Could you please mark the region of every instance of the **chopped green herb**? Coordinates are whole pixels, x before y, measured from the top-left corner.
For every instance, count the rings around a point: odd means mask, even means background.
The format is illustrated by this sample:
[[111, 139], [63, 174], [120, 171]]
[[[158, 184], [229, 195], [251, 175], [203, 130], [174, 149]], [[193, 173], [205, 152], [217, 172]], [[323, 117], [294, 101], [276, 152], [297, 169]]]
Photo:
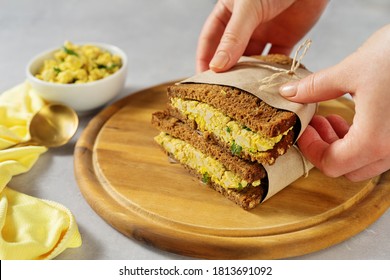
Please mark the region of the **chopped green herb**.
[[63, 48], [64, 52], [70, 55], [73, 55], [78, 56], [78, 54], [74, 51], [65, 47], [64, 45]]
[[108, 66], [101, 64], [97, 64], [98, 69], [102, 69], [113, 70], [114, 68], [120, 66], [117, 64], [113, 64], [109, 66]]
[[243, 126], [243, 130], [244, 129], [248, 131], [252, 131], [249, 127], [245, 126]]
[[230, 127], [226, 127], [226, 132], [231, 133], [231, 128]]
[[258, 151], [254, 148], [252, 148], [248, 151], [251, 153], [255, 153]]
[[237, 191], [241, 191], [243, 188], [243, 187], [241, 183], [242, 182], [238, 183], [238, 186]]
[[207, 172], [203, 174], [202, 177], [202, 182], [206, 184], [210, 182], [210, 176]]
[[62, 70], [57, 67], [53, 67], [53, 69], [57, 74], [61, 72], [61, 71]]
[[232, 145], [231, 145], [230, 149], [233, 155], [238, 155], [236, 156], [240, 155], [241, 151], [242, 153], [242, 148], [241, 146], [237, 144], [233, 141]]

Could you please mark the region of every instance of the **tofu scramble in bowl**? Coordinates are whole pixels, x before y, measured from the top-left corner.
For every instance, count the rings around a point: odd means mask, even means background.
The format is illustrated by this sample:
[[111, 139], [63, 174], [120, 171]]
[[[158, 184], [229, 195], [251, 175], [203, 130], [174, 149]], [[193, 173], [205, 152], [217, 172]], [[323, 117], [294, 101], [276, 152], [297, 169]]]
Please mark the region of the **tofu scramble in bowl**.
[[71, 107], [81, 115], [92, 111], [103, 106], [119, 94], [123, 88], [127, 74], [127, 57], [124, 51], [115, 46], [103, 43], [94, 43], [76, 44], [66, 41], [62, 46], [44, 52], [34, 57], [28, 64], [26, 70], [27, 79], [34, 91], [46, 101], [51, 102], [62, 103]]
[[76, 45], [66, 40], [62, 48], [55, 52], [52, 59], [45, 60], [42, 67], [35, 77], [44, 81], [64, 84], [79, 83], [85, 83], [95, 81], [109, 76], [118, 71], [122, 65], [122, 60], [120, 56], [116, 54], [112, 54], [106, 50], [102, 49], [97, 46], [89, 44], [81, 45]]

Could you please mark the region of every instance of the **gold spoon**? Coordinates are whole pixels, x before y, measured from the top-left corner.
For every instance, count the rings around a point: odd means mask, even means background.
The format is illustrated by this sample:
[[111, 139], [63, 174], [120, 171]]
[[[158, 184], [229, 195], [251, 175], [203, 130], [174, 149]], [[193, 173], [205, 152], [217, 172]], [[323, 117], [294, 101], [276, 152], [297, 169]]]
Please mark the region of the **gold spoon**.
[[77, 130], [79, 120], [76, 112], [69, 107], [61, 104], [48, 104], [41, 108], [33, 117], [30, 123], [29, 130], [31, 138], [29, 141], [17, 144], [15, 146], [21, 146], [36, 145], [48, 147], [58, 147], [64, 145], [69, 142]]

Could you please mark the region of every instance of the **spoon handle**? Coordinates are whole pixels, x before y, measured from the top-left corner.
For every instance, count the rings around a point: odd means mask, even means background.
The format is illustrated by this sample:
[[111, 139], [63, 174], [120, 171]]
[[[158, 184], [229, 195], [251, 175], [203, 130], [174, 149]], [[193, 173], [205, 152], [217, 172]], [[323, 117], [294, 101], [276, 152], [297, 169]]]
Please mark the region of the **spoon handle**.
[[16, 148], [30, 146], [42, 146], [42, 145], [33, 140], [29, 139], [31, 140], [28, 140], [24, 142], [20, 142], [13, 145], [5, 149], [7, 149]]

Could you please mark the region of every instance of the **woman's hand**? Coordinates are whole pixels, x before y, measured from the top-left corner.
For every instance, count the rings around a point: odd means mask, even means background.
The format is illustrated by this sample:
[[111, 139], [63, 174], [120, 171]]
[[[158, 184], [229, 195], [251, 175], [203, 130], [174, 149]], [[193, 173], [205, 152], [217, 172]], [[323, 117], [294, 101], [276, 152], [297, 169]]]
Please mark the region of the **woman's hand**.
[[361, 181], [380, 174], [390, 168], [390, 48], [390, 24], [376, 32], [366, 41], [364, 45], [337, 65], [311, 75], [299, 81], [285, 85], [280, 88], [280, 93], [289, 100], [302, 103], [317, 102], [336, 98], [350, 92], [355, 102], [355, 115], [351, 127], [341, 117], [335, 116], [323, 117], [315, 116], [307, 128], [298, 140], [298, 144], [302, 152], [313, 164], [327, 175], [333, 177], [344, 176], [353, 181]]
[[227, 70], [233, 66], [242, 55], [258, 55], [262, 53], [267, 43], [273, 44], [269, 53], [279, 53], [289, 55], [292, 49], [299, 40], [306, 34], [319, 18], [329, 0], [275, 0], [271, 1], [263, 0], [219, 0], [205, 23], [199, 38], [197, 52], [197, 73], [209, 69], [218, 72]]

